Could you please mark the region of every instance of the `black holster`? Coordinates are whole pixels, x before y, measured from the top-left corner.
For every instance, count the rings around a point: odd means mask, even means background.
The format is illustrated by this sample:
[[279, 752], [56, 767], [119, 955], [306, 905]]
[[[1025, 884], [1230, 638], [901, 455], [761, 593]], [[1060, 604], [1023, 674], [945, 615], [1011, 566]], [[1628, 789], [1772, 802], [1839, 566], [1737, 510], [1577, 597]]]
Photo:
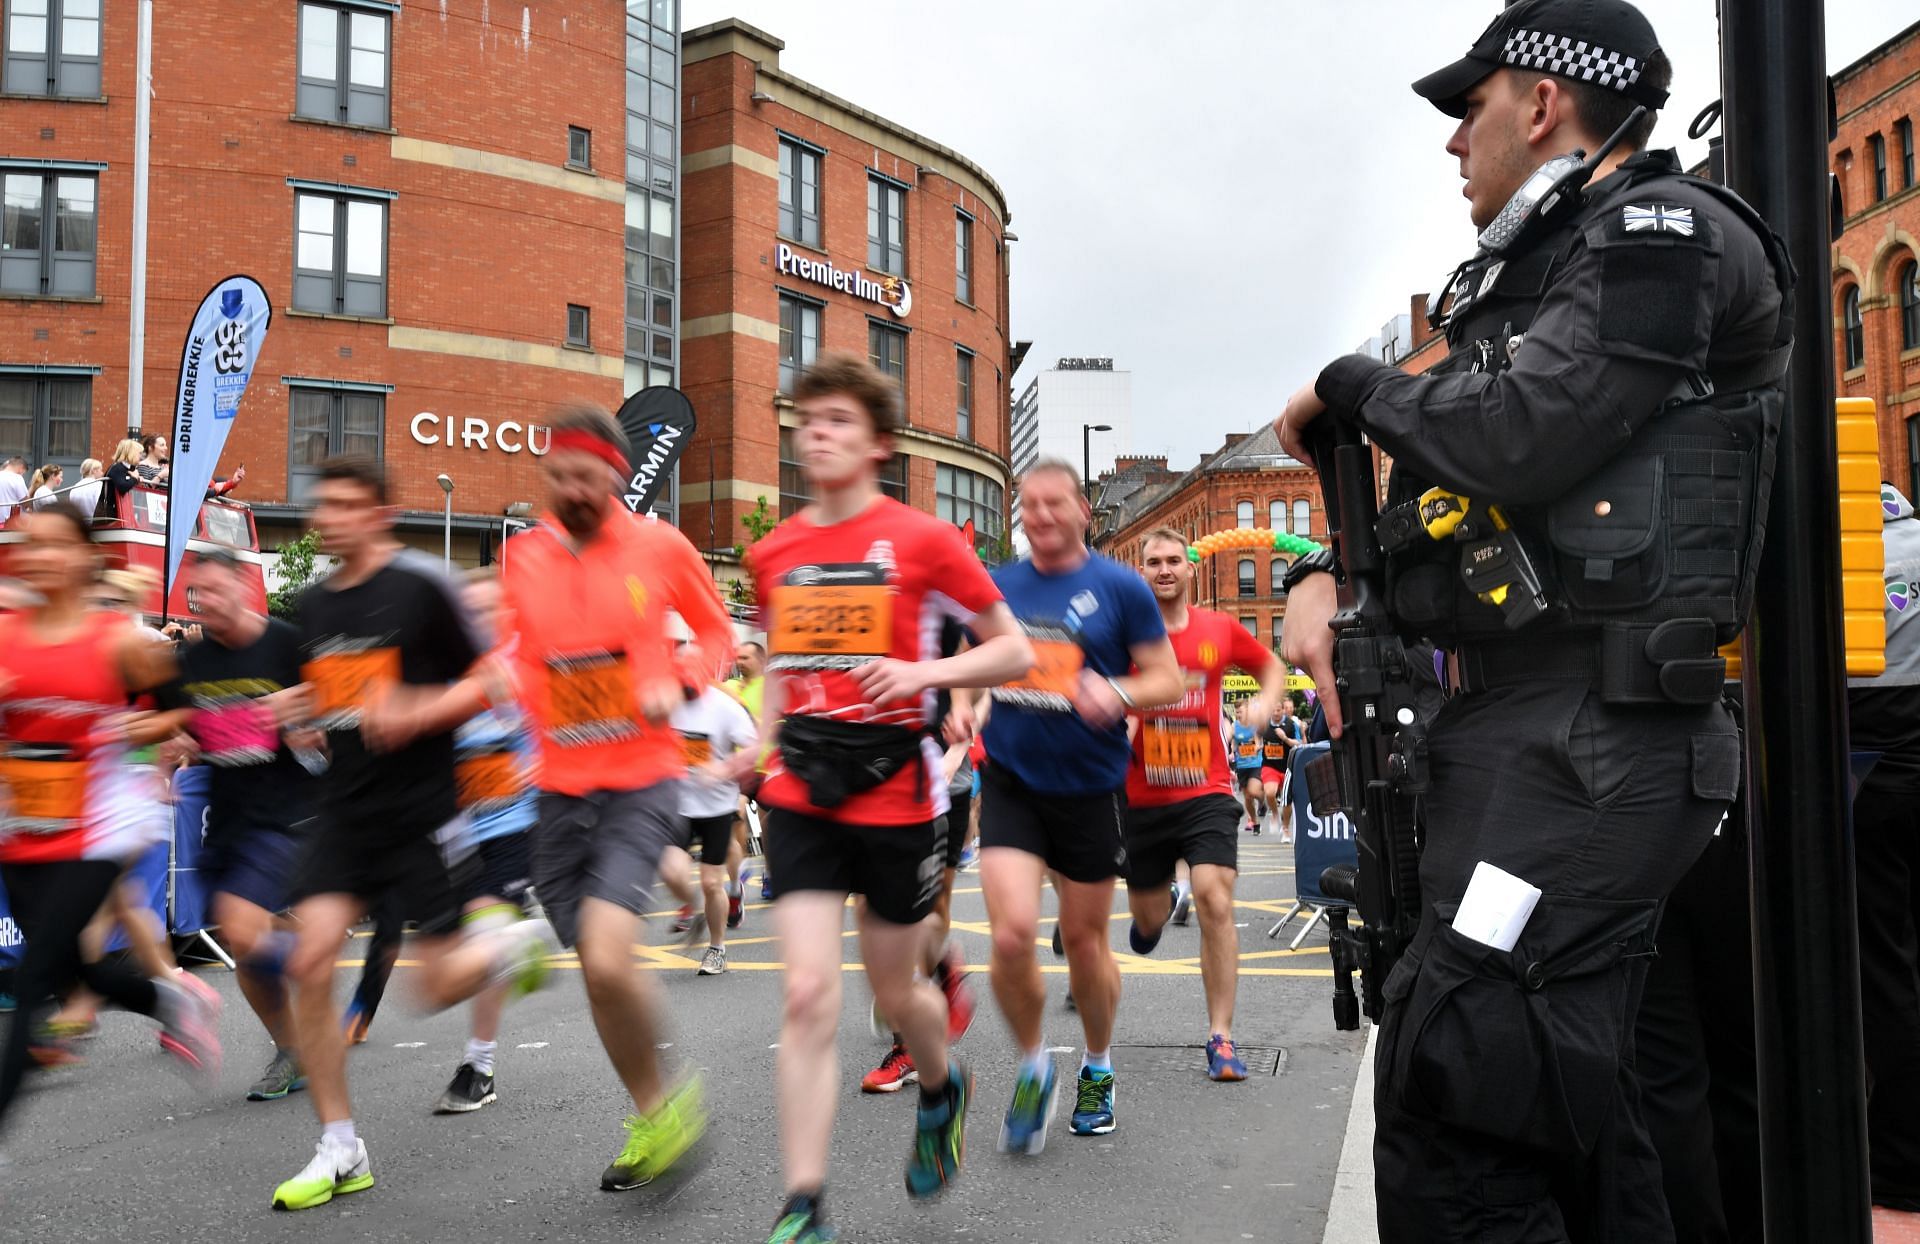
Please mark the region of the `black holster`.
[[[779, 748], [785, 768], [808, 787], [808, 801], [822, 809], [836, 807], [850, 797], [882, 785], [906, 767], [921, 762], [923, 731], [898, 726], [848, 722], [811, 715], [794, 715], [782, 719]], [[920, 785], [924, 790], [926, 778], [922, 767]]]

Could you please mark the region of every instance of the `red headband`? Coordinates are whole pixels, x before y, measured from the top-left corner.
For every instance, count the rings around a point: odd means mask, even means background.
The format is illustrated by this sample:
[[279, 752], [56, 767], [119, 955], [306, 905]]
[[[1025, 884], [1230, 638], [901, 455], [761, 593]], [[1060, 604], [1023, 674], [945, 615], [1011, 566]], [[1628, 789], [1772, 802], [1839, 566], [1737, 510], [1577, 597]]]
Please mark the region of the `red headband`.
[[586, 431], [577, 429], [567, 429], [552, 433], [550, 437], [549, 452], [562, 451], [575, 451], [587, 453], [599, 458], [619, 472], [625, 473], [630, 465], [616, 447]]

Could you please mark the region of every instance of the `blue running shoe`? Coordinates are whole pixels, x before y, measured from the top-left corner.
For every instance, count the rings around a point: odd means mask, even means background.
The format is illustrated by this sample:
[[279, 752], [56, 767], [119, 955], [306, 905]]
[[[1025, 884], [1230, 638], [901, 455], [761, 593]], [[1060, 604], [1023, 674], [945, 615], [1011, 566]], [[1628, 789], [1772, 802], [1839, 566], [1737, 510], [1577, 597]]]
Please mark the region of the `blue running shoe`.
[[915, 1142], [906, 1170], [905, 1181], [908, 1194], [915, 1199], [926, 1199], [942, 1191], [958, 1173], [964, 1160], [965, 1119], [972, 1092], [972, 1073], [957, 1059], [950, 1059], [948, 1085], [937, 1107], [930, 1110], [923, 1098], [917, 1112]]
[[1137, 920], [1130, 923], [1128, 936], [1130, 946], [1134, 954], [1141, 956], [1150, 956], [1160, 943], [1164, 927], [1150, 936], [1143, 934]]
[[998, 1145], [999, 1152], [1030, 1155], [1040, 1154], [1045, 1146], [1057, 1090], [1057, 1070], [1049, 1063], [1044, 1078], [1036, 1077], [1023, 1068], [1017, 1079], [1014, 1097], [1005, 1117]]
[[1071, 1130], [1078, 1135], [1104, 1135], [1114, 1131], [1116, 1124], [1114, 1111], [1115, 1093], [1115, 1077], [1112, 1071], [1099, 1071], [1083, 1066], [1078, 1077], [1076, 1106], [1071, 1118]]
[[837, 1232], [825, 1223], [817, 1198], [796, 1196], [789, 1200], [766, 1244], [826, 1244], [839, 1238]]
[[1212, 1080], [1224, 1082], [1241, 1081], [1247, 1079], [1247, 1070], [1232, 1040], [1220, 1034], [1213, 1034], [1207, 1046], [1209, 1075]]

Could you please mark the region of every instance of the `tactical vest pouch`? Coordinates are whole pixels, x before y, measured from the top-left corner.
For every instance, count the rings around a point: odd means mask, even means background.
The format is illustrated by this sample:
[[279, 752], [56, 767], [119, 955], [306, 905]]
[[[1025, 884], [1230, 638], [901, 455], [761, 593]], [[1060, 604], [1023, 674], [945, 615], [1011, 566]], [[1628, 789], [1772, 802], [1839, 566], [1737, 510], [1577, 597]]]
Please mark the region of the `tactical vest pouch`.
[[1603, 900], [1544, 894], [1513, 952], [1503, 952], [1466, 938], [1451, 928], [1453, 904], [1429, 913], [1423, 935], [1384, 985], [1391, 1032], [1382, 1032], [1380, 1092], [1409, 1113], [1557, 1155], [1589, 1154], [1613, 1108], [1639, 990], [1651, 958], [1658, 900]]
[[1664, 461], [1657, 456], [1621, 455], [1578, 483], [1548, 508], [1548, 535], [1566, 602], [1577, 609], [1607, 612], [1637, 609], [1660, 597], [1668, 576], [1667, 480]]

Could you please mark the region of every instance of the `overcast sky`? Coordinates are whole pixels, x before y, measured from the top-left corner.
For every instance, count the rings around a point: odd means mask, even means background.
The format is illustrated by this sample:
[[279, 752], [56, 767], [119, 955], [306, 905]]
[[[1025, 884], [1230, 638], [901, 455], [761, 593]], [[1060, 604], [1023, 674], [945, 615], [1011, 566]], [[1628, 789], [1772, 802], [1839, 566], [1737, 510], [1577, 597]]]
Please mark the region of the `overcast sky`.
[[[1336, 354], [1356, 348], [1471, 252], [1472, 234], [1454, 160], [1442, 149], [1455, 123], [1410, 93], [1409, 82], [1463, 53], [1500, 8], [1498, 0], [1103, 0], [974, 0], [964, 5], [902, 0], [682, 0], [685, 30], [734, 15], [785, 41], [781, 68], [957, 150], [987, 170], [1005, 190], [1012, 214], [1011, 336], [1035, 342], [1017, 386], [1061, 356], [1108, 355], [1134, 375], [1134, 453], [1168, 453], [1175, 469], [1277, 414], [1286, 396]], [[1648, 0], [1643, 5], [1676, 67], [1674, 93], [1653, 140], [1697, 160], [1706, 146], [1684, 139], [1689, 120], [1720, 92], [1714, 0]], [[1829, 65], [1842, 68], [1914, 20], [1914, 0], [1829, 0]]]

